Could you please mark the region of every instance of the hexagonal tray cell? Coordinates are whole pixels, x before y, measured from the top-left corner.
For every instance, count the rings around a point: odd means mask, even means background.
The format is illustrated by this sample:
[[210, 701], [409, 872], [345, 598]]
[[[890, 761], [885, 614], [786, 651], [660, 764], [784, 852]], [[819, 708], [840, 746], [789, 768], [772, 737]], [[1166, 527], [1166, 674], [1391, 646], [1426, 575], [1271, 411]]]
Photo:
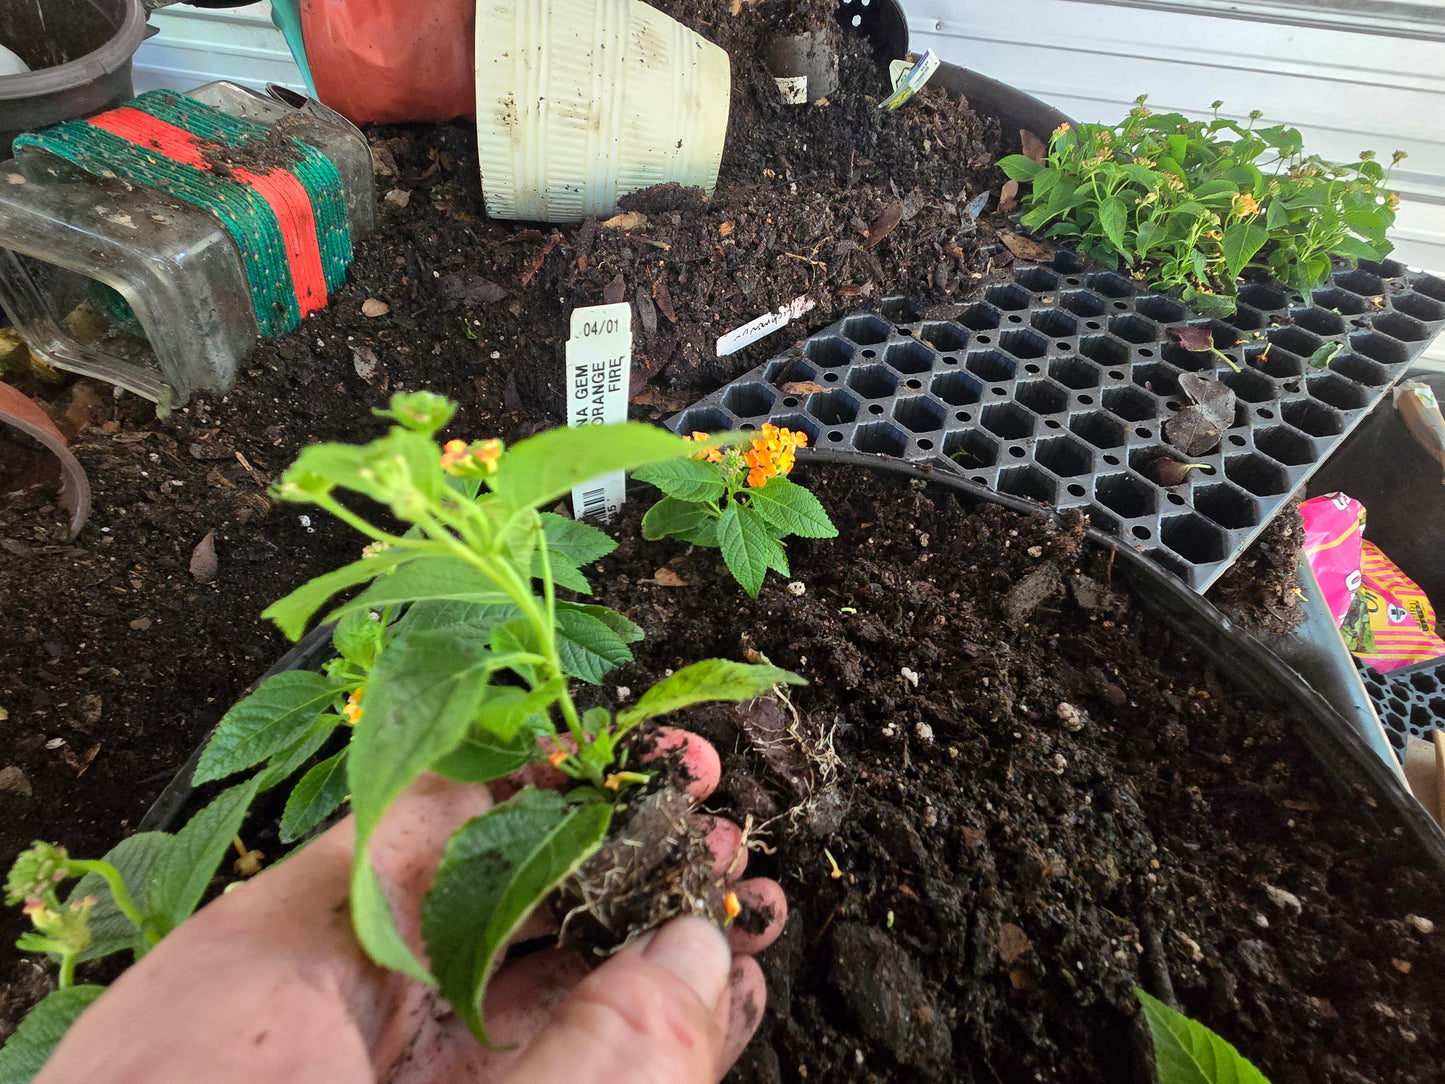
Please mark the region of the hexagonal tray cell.
[[1129, 422], [1140, 422], [1152, 420], [1160, 414], [1161, 410], [1159, 403], [1153, 396], [1139, 387], [1133, 385], [1107, 389], [1103, 394], [1102, 401], [1104, 408], [1122, 420]]
[[1294, 399], [1282, 404], [1280, 408], [1281, 415], [1285, 422], [1311, 436], [1324, 438], [1341, 434], [1344, 429], [1344, 420], [1337, 411], [1315, 400], [1309, 399]]
[[1000, 492], [1013, 496], [1026, 498], [1046, 504], [1051, 504], [1055, 501], [1059, 483], [1036, 466], [1021, 466], [1003, 469], [999, 472], [997, 486]]
[[1327, 337], [1342, 334], [1346, 327], [1344, 319], [1339, 314], [1318, 307], [1318, 294], [1315, 295], [1316, 305], [1309, 308], [1298, 308], [1291, 310], [1290, 317], [1295, 324], [1317, 335]]
[[1334, 358], [1329, 364], [1328, 368], [1352, 381], [1371, 387], [1383, 387], [1391, 383], [1393, 376], [1392, 369], [1357, 354], [1343, 353]]
[[811, 394], [805, 402], [805, 408], [809, 414], [825, 426], [847, 425], [856, 419], [859, 405], [857, 400], [844, 391], [835, 389], [825, 392]]
[[858, 426], [854, 433], [852, 444], [859, 451], [883, 454], [898, 457], [906, 451], [909, 437], [900, 429], [891, 423], [884, 421], [866, 423]]
[[1250, 453], [1226, 458], [1224, 466], [1227, 478], [1248, 492], [1260, 497], [1273, 497], [1283, 495], [1291, 490], [1292, 484], [1289, 473], [1277, 463], [1261, 455]]
[[917, 305], [911, 297], [895, 295], [881, 299], [880, 306], [881, 316], [894, 324], [906, 324], [916, 322], [922, 317]]
[[1077, 391], [1097, 387], [1101, 380], [1099, 367], [1091, 361], [1072, 356], [1056, 357], [1051, 360], [1048, 369], [1049, 376], [1064, 386]]
[[1135, 519], [1152, 515], [1158, 510], [1158, 488], [1136, 476], [1128, 473], [1120, 473], [1098, 478], [1095, 488], [1095, 499], [1124, 520]]
[[981, 417], [981, 425], [1004, 440], [1017, 440], [1033, 435], [1035, 424], [1035, 416], [1018, 404], [1010, 402], [1002, 402], [984, 408]]
[[1160, 543], [1194, 565], [1215, 563], [1226, 559], [1231, 548], [1231, 540], [1226, 532], [1210, 520], [1201, 515], [1191, 512], [1167, 518], [1162, 522], [1160, 533]]
[[1080, 353], [1106, 367], [1120, 367], [1130, 364], [1129, 349], [1127, 345], [1111, 335], [1097, 335], [1084, 338], [1080, 345]]
[[997, 349], [989, 349], [969, 353], [965, 360], [966, 369], [986, 382], [1000, 382], [1012, 380], [1018, 363], [1008, 355]]
[[1030, 329], [1017, 329], [1002, 332], [999, 338], [999, 346], [1008, 353], [1019, 359], [1033, 359], [1045, 357], [1048, 353], [1049, 345], [1048, 341], [1040, 335]]
[[1036, 462], [1061, 478], [1074, 478], [1092, 473], [1095, 455], [1089, 446], [1068, 435], [1061, 435], [1039, 441], [1035, 448], [1034, 457]]
[[969, 340], [968, 331], [958, 323], [950, 321], [924, 323], [919, 332], [919, 338], [932, 346], [941, 353], [950, 353], [965, 350]]
[[815, 447], [822, 435], [822, 428], [817, 420], [804, 414], [798, 413], [773, 415], [769, 420], [773, 424], [779, 427], [788, 429], [796, 433], [801, 432], [807, 436], [810, 447]]
[[1112, 317], [1108, 323], [1108, 329], [1116, 336], [1136, 345], [1156, 342], [1160, 337], [1160, 327], [1152, 321], [1136, 314], [1127, 314]]
[[1383, 673], [1356, 659], [1360, 675], [1397, 757], [1402, 760], [1410, 737], [1429, 739], [1431, 730], [1445, 729], [1445, 660], [1433, 660]]
[[915, 341], [889, 343], [884, 352], [882, 359], [901, 374], [914, 374], [925, 373], [931, 370], [936, 359], [935, 353], [924, 343]]
[[1059, 282], [1059, 276], [1049, 269], [1038, 265], [1033, 265], [1017, 270], [1014, 276], [1016, 282], [1035, 293], [1049, 293], [1057, 289]]
[[984, 299], [998, 309], [1006, 312], [1025, 311], [1030, 306], [1032, 299], [1028, 291], [1021, 286], [1010, 282], [989, 287], [984, 294]]
[[726, 389], [722, 397], [722, 405], [740, 419], [747, 419], [765, 417], [770, 413], [777, 396], [773, 388], [766, 384], [758, 382], [746, 382], [732, 385]]
[[951, 406], [956, 407], [966, 406], [979, 402], [984, 386], [966, 372], [954, 371], [940, 374], [934, 377], [930, 389], [933, 394]]
[[1220, 526], [1229, 530], [1240, 530], [1252, 527], [1260, 523], [1262, 518], [1256, 508], [1256, 500], [1244, 491], [1226, 483], [1197, 486], [1193, 492], [1193, 505], [1196, 510]]
[[853, 360], [854, 347], [843, 338], [834, 336], [820, 336], [810, 339], [803, 347], [803, 357], [820, 368], [838, 368], [846, 366]]
[[[1402, 371], [1445, 321], [1445, 282], [1386, 262], [1339, 270], [1306, 303], [1300, 295], [1259, 279], [1243, 284], [1237, 315], [1227, 322], [1193, 313], [1176, 299], [1138, 290], [1123, 274], [1094, 270], [1061, 248], [1051, 265], [1015, 264], [1013, 281], [993, 284], [950, 319], [922, 319], [915, 306], [885, 298], [883, 314], [859, 312], [835, 323], [672, 419], [673, 428], [712, 430], [783, 419], [825, 447], [852, 447], [934, 463], [946, 456], [980, 485], [1088, 510], [1095, 523], [1138, 547], [1203, 591]], [[1159, 420], [1181, 401], [1176, 385], [1181, 370], [1216, 376], [1236, 391], [1235, 423], [1223, 436], [1215, 473], [1192, 472], [1185, 484], [1165, 490], [1137, 473], [1143, 454], [1160, 447]], [[1214, 344], [1248, 367], [1236, 373], [1212, 353], [1185, 351], [1166, 331], [1181, 324], [1209, 328]], [[1308, 360], [1318, 345], [1349, 336], [1347, 346], [1319, 370]], [[815, 380], [832, 390], [803, 396], [779, 392], [788, 380]]]
[[945, 438], [943, 450], [945, 455], [963, 470], [985, 469], [996, 466], [1000, 444], [991, 435], [978, 429], [971, 429], [949, 432]]
[[1314, 443], [1309, 437], [1287, 425], [1280, 425], [1262, 429], [1256, 428], [1253, 433], [1255, 449], [1286, 466], [1299, 466], [1312, 462], [1315, 457]]
[[914, 433], [927, 433], [943, 428], [948, 418], [948, 412], [942, 403], [928, 396], [909, 396], [896, 401], [893, 413], [894, 420]]
[[1310, 378], [1306, 383], [1310, 395], [1332, 407], [1342, 410], [1358, 410], [1369, 404], [1372, 397], [1370, 393], [1352, 381], [1336, 373], [1329, 373], [1322, 376]]
[[1066, 409], [1069, 397], [1067, 391], [1047, 380], [1019, 382], [1014, 395], [1015, 401], [1040, 415], [1056, 414]]
[[860, 314], [843, 320], [840, 330], [841, 334], [859, 346], [864, 346], [878, 344], [886, 341], [890, 333], [890, 325], [881, 316], [870, 314]]
[[1074, 416], [1069, 423], [1070, 430], [1080, 437], [1100, 450], [1106, 450], [1122, 447], [1127, 439], [1127, 427], [1117, 419], [1100, 411]]
[[1063, 293], [1060, 297], [1058, 303], [1061, 307], [1080, 317], [1091, 317], [1104, 315], [1108, 308], [1105, 302], [1099, 295], [1087, 290], [1073, 290]]
[[861, 364], [853, 366], [846, 378], [847, 386], [865, 398], [878, 399], [891, 397], [897, 390], [899, 381], [895, 373], [881, 364]]

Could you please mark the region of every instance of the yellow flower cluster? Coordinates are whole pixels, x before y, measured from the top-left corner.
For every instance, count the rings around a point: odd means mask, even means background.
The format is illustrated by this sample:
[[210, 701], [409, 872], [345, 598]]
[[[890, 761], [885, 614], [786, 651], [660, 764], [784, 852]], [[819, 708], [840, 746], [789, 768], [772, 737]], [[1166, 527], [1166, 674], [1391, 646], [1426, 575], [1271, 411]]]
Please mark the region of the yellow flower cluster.
[[468, 443], [457, 438], [446, 443], [440, 460], [442, 468], [446, 473], [456, 476], [467, 476], [476, 477], [492, 473], [496, 470], [497, 463], [503, 451], [503, 444], [499, 439], [494, 438]]
[[1242, 219], [1255, 215], [1259, 212], [1259, 205], [1255, 198], [1249, 193], [1237, 193], [1233, 200], [1233, 211], [1236, 216]]
[[341, 709], [341, 713], [348, 725], [355, 726], [360, 719], [362, 711], [361, 704], [363, 689], [359, 687], [349, 695], [347, 702]]
[[748, 468], [747, 485], [755, 488], [763, 486], [773, 477], [790, 473], [793, 467], [796, 449], [807, 445], [807, 437], [805, 433], [796, 432], [767, 423], [762, 426], [760, 437], [753, 440], [743, 457]]

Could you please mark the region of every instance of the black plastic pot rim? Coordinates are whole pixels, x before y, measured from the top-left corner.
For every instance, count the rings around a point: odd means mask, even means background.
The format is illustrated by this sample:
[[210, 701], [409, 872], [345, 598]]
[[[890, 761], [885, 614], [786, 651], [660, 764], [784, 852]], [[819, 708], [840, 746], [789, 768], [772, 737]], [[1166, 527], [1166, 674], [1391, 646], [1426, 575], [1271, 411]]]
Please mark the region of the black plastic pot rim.
[[147, 35], [146, 13], [139, 0], [125, 0], [126, 12], [121, 24], [107, 42], [98, 48], [72, 61], [22, 74], [0, 77], [0, 102], [41, 97], [90, 83], [120, 69], [130, 62], [136, 50]]
[[[1240, 686], [1264, 699], [1291, 702], [1320, 725], [1300, 738], [1343, 796], [1353, 800], [1352, 783], [1363, 781], [1398, 819], [1438, 870], [1445, 873], [1445, 831], [1434, 821], [1353, 725], [1259, 638], [1238, 626], [1204, 597], [1118, 540], [1089, 525], [1084, 532], [1093, 543], [1113, 552], [1141, 600], [1177, 632], [1191, 641]], [[799, 463], [850, 465], [941, 485], [974, 501], [998, 504], [1022, 514], [1044, 516], [1060, 524], [1064, 517], [1051, 507], [992, 491], [966, 478], [882, 455], [849, 450], [805, 449], [798, 453]], [[1350, 779], [1327, 753], [1336, 753], [1360, 778]], [[1200, 631], [1202, 626], [1218, 633], [1215, 641]]]

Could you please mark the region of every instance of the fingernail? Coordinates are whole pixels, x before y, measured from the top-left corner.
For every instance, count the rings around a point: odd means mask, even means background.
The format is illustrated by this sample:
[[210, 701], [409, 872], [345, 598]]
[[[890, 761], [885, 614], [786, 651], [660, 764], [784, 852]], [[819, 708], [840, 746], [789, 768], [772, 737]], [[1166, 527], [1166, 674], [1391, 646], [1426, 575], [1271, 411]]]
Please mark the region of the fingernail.
[[659, 929], [642, 951], [643, 957], [676, 975], [710, 1008], [716, 1006], [726, 986], [732, 957], [726, 938], [718, 928], [701, 918], [683, 917], [671, 921]]

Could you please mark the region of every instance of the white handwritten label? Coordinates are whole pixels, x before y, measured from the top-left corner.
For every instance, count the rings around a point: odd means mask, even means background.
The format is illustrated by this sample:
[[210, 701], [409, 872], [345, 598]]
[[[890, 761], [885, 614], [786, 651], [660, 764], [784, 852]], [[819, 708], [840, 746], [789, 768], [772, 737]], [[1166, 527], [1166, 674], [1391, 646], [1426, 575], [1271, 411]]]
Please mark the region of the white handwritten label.
[[[577, 308], [571, 314], [570, 337], [566, 345], [566, 379], [569, 427], [625, 422], [627, 415], [632, 340], [630, 303], [623, 303]], [[573, 510], [575, 517], [610, 522], [625, 501], [625, 473], [613, 472], [590, 480], [572, 490]]]
[[801, 76], [776, 77], [775, 82], [778, 88], [781, 99], [786, 105], [799, 105], [807, 103], [807, 75]]
[[723, 357], [733, 353], [769, 335], [815, 307], [817, 303], [805, 296], [800, 296], [785, 305], [719, 337], [716, 344], [716, 356]]

